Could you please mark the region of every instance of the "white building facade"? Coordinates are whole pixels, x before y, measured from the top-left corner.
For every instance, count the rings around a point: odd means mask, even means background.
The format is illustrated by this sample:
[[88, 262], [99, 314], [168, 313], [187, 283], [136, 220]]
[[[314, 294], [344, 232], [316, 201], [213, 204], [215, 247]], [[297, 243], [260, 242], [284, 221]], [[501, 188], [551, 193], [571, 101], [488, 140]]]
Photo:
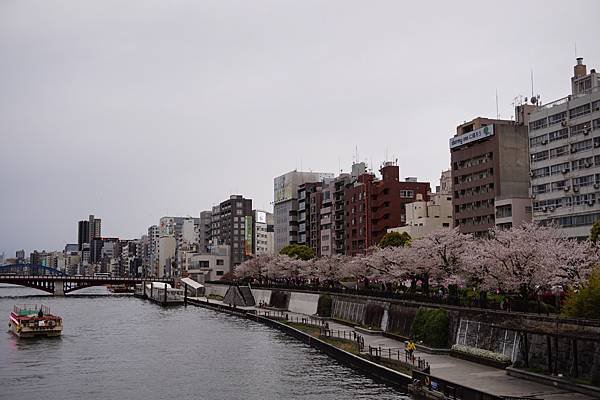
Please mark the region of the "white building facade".
[[531, 168], [531, 194], [533, 198], [533, 220], [542, 223], [553, 223], [563, 230], [568, 237], [582, 238], [587, 237], [594, 222], [600, 218], [600, 75], [593, 69], [589, 72], [579, 57], [571, 80], [572, 91], [571, 95], [540, 107], [530, 115], [529, 132], [529, 148]]

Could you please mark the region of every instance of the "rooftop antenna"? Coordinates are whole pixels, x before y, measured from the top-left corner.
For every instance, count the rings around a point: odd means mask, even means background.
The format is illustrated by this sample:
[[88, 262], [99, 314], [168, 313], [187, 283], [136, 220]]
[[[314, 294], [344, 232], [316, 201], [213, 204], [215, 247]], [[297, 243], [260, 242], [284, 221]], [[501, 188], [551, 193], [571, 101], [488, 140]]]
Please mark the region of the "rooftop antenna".
[[497, 119], [499, 119], [499, 115], [498, 102], [498, 91], [496, 87], [496, 93], [495, 97], [496, 103], [496, 113]]
[[533, 69], [531, 69], [531, 98], [535, 97], [534, 96], [534, 76]]
[[388, 159], [388, 150], [386, 146], [385, 151], [385, 161], [389, 160]]
[[577, 47], [576, 40], [574, 43], [575, 57], [577, 60]]
[[340, 174], [342, 172], [341, 165], [341, 159], [338, 155], [338, 166]]

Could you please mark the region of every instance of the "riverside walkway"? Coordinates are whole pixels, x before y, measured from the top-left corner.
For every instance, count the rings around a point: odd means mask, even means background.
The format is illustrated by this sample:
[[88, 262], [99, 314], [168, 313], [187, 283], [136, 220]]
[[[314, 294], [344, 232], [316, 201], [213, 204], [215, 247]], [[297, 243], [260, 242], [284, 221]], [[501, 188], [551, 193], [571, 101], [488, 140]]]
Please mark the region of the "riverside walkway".
[[[483, 365], [442, 354], [430, 354], [417, 350], [415, 356], [425, 360], [429, 363], [431, 370], [431, 376], [500, 396], [527, 397], [549, 400], [591, 400], [595, 398], [587, 395], [550, 386], [515, 377], [509, 376], [504, 370]], [[404, 348], [404, 342], [383, 336], [379, 334], [366, 334], [363, 329], [359, 331], [351, 327], [328, 319], [329, 330], [354, 331], [364, 338], [365, 348], [371, 347], [394, 348]], [[295, 319], [309, 318], [309, 315], [282, 310], [284, 311], [276, 311]], [[263, 312], [266, 309], [255, 307], [237, 307], [241, 310]], [[209, 303], [226, 306], [222, 301], [208, 299]], [[207, 298], [202, 297], [196, 299], [206, 303]]]

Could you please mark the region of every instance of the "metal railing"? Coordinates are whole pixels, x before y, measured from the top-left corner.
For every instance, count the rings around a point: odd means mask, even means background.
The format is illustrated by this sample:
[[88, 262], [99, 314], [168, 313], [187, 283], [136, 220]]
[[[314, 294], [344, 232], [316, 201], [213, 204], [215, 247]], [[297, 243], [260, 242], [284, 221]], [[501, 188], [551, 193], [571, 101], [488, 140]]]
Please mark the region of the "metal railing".
[[368, 353], [371, 357], [388, 359], [394, 361], [398, 361], [412, 367], [416, 368], [420, 371], [426, 372], [430, 371], [430, 365], [424, 358], [416, 357], [404, 348], [387, 348], [379, 346], [375, 347], [369, 345]]
[[321, 331], [320, 336], [326, 338], [341, 339], [345, 340], [354, 341], [357, 343], [358, 349], [359, 352], [363, 352], [365, 347], [364, 338], [359, 334], [354, 331], [345, 330], [331, 329], [326, 328]]

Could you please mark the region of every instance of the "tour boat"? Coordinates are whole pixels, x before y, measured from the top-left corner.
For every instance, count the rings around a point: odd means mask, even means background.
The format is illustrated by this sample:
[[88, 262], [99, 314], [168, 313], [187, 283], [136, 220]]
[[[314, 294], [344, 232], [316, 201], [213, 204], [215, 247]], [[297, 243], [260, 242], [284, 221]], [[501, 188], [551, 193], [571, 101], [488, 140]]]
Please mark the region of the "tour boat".
[[15, 305], [10, 317], [8, 325], [10, 331], [18, 337], [26, 338], [44, 336], [49, 337], [61, 335], [63, 326], [61, 317], [51, 314], [49, 307], [42, 305]]

